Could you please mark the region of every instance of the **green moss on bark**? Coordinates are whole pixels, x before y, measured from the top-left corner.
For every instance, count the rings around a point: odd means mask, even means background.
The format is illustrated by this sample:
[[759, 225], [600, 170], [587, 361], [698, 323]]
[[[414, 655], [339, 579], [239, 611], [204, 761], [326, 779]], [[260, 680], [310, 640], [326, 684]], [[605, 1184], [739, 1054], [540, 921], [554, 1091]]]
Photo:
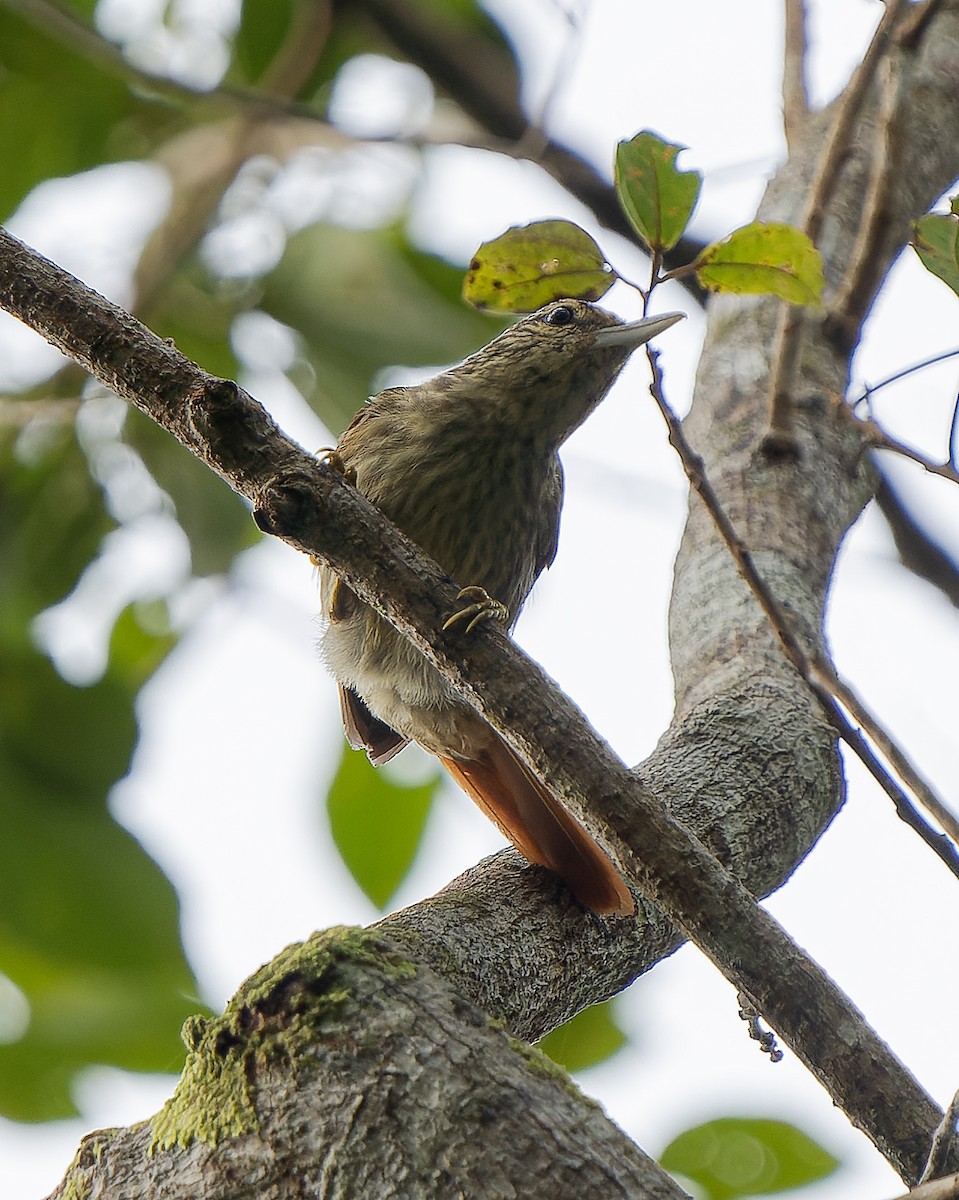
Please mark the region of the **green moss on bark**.
[[197, 1140], [212, 1145], [257, 1129], [256, 1082], [260, 1066], [281, 1061], [295, 1072], [298, 1059], [341, 1019], [353, 996], [351, 977], [357, 967], [371, 968], [392, 979], [412, 977], [416, 968], [376, 934], [358, 928], [338, 927], [315, 934], [305, 942], [291, 945], [249, 978], [232, 998], [222, 1016], [208, 1020], [198, 1016], [186, 1021], [182, 1034], [189, 1053], [174, 1095], [154, 1119], [151, 1153], [176, 1146], [187, 1147]]

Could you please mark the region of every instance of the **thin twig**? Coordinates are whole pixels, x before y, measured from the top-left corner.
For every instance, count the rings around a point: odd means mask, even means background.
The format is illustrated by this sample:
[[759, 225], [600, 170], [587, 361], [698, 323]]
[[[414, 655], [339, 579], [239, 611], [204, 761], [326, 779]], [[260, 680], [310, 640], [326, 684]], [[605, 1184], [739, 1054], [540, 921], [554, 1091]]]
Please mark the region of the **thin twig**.
[[[959, 351], [953, 351], [904, 370], [886, 380], [875, 388], [866, 389], [863, 394], [850, 404], [837, 395], [834, 399], [834, 405], [847, 420], [854, 424], [864, 444], [873, 448], [892, 452], [921, 466], [927, 473], [937, 475], [959, 485], [959, 472], [950, 453], [949, 460], [939, 461], [892, 437], [872, 416], [860, 417], [855, 411], [855, 405], [867, 400], [880, 387], [934, 362], [956, 355]], [[952, 431], [950, 435], [950, 447], [954, 436], [956, 415], [954, 413]]]
[[[928, 825], [900, 785], [880, 760], [862, 731], [847, 718], [841, 701], [831, 689], [835, 674], [818, 655], [809, 656], [789, 618], [755, 564], [750, 551], [737, 532], [706, 475], [703, 460], [692, 448], [686, 438], [680, 421], [665, 398], [657, 353], [647, 347], [653, 378], [649, 389], [666, 422], [670, 443], [676, 451], [690, 484], [700, 497], [733, 558], [740, 573], [760, 605], [778, 638], [788, 659], [807, 683], [838, 733], [857, 755], [892, 801], [898, 814], [936, 854], [954, 875], [959, 879], [959, 851], [951, 840]], [[872, 727], [864, 721], [862, 726], [877, 746], [891, 740], [885, 731]], [[908, 763], [905, 755], [897, 749], [896, 755]], [[861, 705], [855, 711], [868, 716]]]
[[784, 301], [780, 306], [780, 313], [775, 340], [776, 349], [769, 384], [769, 428], [763, 442], [764, 450], [776, 456], [787, 455], [795, 452], [796, 445], [792, 417], [792, 398], [798, 374], [805, 316], [803, 310]]
[[873, 132], [870, 176], [863, 201], [863, 214], [857, 232], [857, 236], [842, 280], [830, 305], [830, 316], [834, 321], [838, 318], [846, 329], [857, 328], [863, 318], [877, 264], [883, 260], [877, 248], [888, 233], [888, 198], [898, 167], [896, 148], [895, 126], [902, 91], [903, 75], [901, 61], [896, 53], [882, 59], [877, 68], [879, 83], [879, 101], [875, 128]]
[[875, 501], [889, 527], [901, 562], [906, 569], [935, 587], [955, 608], [959, 609], [959, 564], [951, 554], [930, 535], [917, 521], [875, 455], [873, 464], [877, 477]]
[[942, 0], [920, 0], [906, 16], [897, 29], [895, 35], [896, 43], [906, 49], [912, 49], [922, 36], [929, 21], [934, 17], [941, 6]]
[[[828, 202], [835, 188], [843, 160], [847, 153], [854, 121], [875, 75], [876, 68], [887, 48], [890, 33], [904, 6], [906, 0], [888, 0], [885, 12], [863, 57], [856, 69], [838, 105], [810, 192], [801, 226], [814, 244], [818, 242]], [[791, 400], [799, 364], [802, 322], [793, 318], [790, 310], [784, 303], [783, 314], [778, 327], [768, 388], [768, 403], [770, 416], [768, 442], [769, 448], [780, 453], [794, 447]]]
[[957, 1122], [959, 1122], [959, 1091], [953, 1097], [945, 1112], [942, 1120], [936, 1130], [933, 1137], [928, 1161], [920, 1179], [920, 1184], [937, 1179], [944, 1170], [957, 1136]]
[[785, 0], [784, 7], [785, 26], [783, 74], [782, 78], [783, 122], [787, 145], [790, 149], [794, 147], [809, 115], [809, 101], [806, 76], [807, 43], [807, 13], [805, 0]]
[[884, 388], [914, 373], [955, 357], [959, 357], [959, 347], [935, 355], [908, 366], [883, 379], [879, 383], [867, 385], [859, 396], [851, 402], [853, 408], [864, 402], [868, 402], [872, 395]]
[[[538, 160], [548, 144], [549, 139], [546, 128], [550, 116], [581, 52], [583, 44], [580, 12], [574, 7], [555, 4], [566, 23], [562, 46], [552, 68], [550, 80], [536, 112], [532, 114], [529, 125], [515, 147], [516, 155], [534, 162]], [[584, 0], [584, 5], [588, 5], [589, 0]]]
[[959, 1174], [954, 1174], [949, 1176], [931, 1180], [920, 1184], [905, 1194], [898, 1196], [894, 1200], [959, 1200]]
[[872, 418], [862, 419], [854, 415], [848, 405], [842, 404], [842, 409], [857, 425], [865, 442], [878, 449], [887, 450], [918, 464], [927, 472], [944, 478], [959, 485], [959, 471], [951, 461], [940, 462], [893, 438]]
[[848, 151], [852, 129], [868, 89], [872, 83], [876, 68], [887, 46], [891, 30], [906, 6], [906, 0], [888, 0], [884, 14], [862, 59], [855, 69], [839, 103], [827, 138], [826, 147], [819, 161], [801, 226], [813, 242], [818, 241], [828, 202], [833, 193], [843, 161]]
[[866, 706], [848, 683], [842, 680], [831, 663], [822, 655], [818, 655], [812, 663], [813, 669], [821, 674], [825, 686], [861, 728], [926, 811], [938, 822], [954, 845], [959, 845], [959, 818], [936, 794], [878, 719]]
[[57, 398], [30, 400], [0, 396], [0, 428], [23, 428], [35, 421], [69, 424], [75, 419], [81, 402], [79, 398]]

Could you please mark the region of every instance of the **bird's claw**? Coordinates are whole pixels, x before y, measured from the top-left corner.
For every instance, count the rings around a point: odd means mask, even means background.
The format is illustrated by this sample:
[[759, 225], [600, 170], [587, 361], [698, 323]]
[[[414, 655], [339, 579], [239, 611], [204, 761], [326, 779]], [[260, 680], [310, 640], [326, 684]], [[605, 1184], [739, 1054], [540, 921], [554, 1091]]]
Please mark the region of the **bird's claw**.
[[[357, 477], [355, 468], [348, 466], [335, 447], [323, 447], [316, 452], [316, 457], [319, 462], [327, 465], [350, 485], [355, 487]], [[323, 565], [322, 561], [314, 555], [310, 555], [310, 561], [313, 566], [318, 568]]]
[[510, 616], [507, 606], [489, 596], [485, 589], [475, 584], [462, 589], [457, 596], [457, 601], [470, 601], [451, 615], [443, 624], [443, 630], [448, 631], [466, 621], [464, 633], [470, 633], [480, 624], [489, 620], [494, 620], [501, 624], [505, 624]]
[[347, 465], [337, 449], [326, 447], [318, 451], [316, 456], [320, 462], [326, 464], [349, 484], [355, 486], [357, 477], [356, 471], [354, 467]]

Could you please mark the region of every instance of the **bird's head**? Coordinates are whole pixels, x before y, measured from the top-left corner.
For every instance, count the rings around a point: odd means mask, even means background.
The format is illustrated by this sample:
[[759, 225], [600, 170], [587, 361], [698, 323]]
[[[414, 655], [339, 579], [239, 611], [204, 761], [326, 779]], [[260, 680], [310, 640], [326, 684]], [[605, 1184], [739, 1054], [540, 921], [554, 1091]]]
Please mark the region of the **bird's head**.
[[683, 313], [673, 312], [628, 323], [584, 300], [560, 299], [524, 317], [450, 372], [496, 417], [518, 428], [542, 433], [552, 449], [558, 447], [602, 400], [633, 351], [683, 318]]

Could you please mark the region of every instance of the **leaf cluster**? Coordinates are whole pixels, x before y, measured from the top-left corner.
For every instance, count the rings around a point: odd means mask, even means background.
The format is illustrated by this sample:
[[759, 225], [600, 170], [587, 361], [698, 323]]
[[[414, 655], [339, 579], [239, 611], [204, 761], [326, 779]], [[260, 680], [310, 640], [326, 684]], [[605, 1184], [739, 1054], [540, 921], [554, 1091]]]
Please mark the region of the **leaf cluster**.
[[[618, 145], [615, 160], [616, 195], [630, 223], [650, 251], [652, 270], [648, 288], [637, 287], [647, 304], [652, 290], [664, 281], [693, 275], [706, 290], [737, 294], [772, 295], [796, 305], [819, 306], [824, 285], [821, 257], [806, 234], [789, 225], [755, 222], [733, 231], [722, 240], [706, 246], [692, 263], [662, 272], [663, 255], [677, 245], [689, 227], [702, 186], [701, 172], [680, 170], [675, 161], [682, 148], [648, 130]], [[597, 301], [619, 280], [629, 283], [609, 262], [593, 238], [573, 222], [550, 219], [515, 228], [478, 248], [464, 283], [463, 296], [477, 307], [494, 311], [526, 313], [563, 296]]]

